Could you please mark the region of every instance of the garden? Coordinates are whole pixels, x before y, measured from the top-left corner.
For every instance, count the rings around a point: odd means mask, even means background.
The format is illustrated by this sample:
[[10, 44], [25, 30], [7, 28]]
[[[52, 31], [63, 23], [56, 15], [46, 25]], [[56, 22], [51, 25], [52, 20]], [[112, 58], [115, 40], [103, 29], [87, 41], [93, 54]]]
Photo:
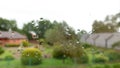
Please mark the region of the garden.
[[[38, 46], [28, 44], [24, 44], [24, 49], [18, 50], [19, 47], [13, 47], [12, 45], [8, 47], [0, 47], [0, 67], [5, 68], [120, 68], [120, 55], [119, 50], [109, 49], [98, 47], [96, 47], [92, 45], [85, 43], [78, 43], [71, 42], [71, 44], [67, 43], [65, 44], [67, 45], [59, 44], [58, 43], [52, 46], [48, 44], [44, 43], [41, 44], [43, 45], [38, 45], [40, 47], [35, 47]], [[16, 50], [13, 49], [9, 50], [12, 47], [16, 49]], [[74, 46], [72, 45], [73, 43], [74, 45]], [[26, 43], [25, 41], [24, 43]]]

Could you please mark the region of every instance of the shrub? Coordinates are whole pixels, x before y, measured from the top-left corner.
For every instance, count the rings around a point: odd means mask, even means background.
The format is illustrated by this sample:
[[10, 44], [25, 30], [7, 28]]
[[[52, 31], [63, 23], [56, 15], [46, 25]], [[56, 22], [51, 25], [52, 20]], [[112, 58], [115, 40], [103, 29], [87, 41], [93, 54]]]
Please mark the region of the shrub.
[[54, 46], [53, 54], [53, 58], [59, 59], [63, 59], [67, 56], [66, 55], [63, 48], [61, 47], [63, 46], [56, 46], [55, 48]]
[[82, 56], [81, 59], [81, 63], [87, 63], [89, 59], [89, 58], [86, 54]]
[[120, 68], [120, 64], [115, 64], [114, 63], [113, 68]]
[[21, 60], [22, 64], [27, 65], [36, 65], [41, 63], [41, 59], [42, 55], [41, 57], [41, 51], [35, 48], [29, 48], [25, 49], [22, 53]]
[[4, 46], [9, 47], [19, 47], [21, 45], [17, 44], [7, 44]]
[[22, 41], [22, 45], [25, 47], [28, 47], [30, 45], [28, 41]]
[[82, 47], [86, 48], [84, 49], [92, 47], [92, 45], [87, 43], [83, 43], [85, 44], [82, 44]]
[[71, 45], [67, 44], [69, 45], [64, 45], [60, 46], [60, 45], [55, 47], [53, 51], [53, 57], [59, 59], [64, 59], [68, 57], [72, 59], [74, 62], [79, 63], [87, 63], [88, 61], [88, 57], [84, 52], [81, 46], [79, 45]]
[[85, 54], [80, 57], [76, 59], [78, 60], [75, 62], [79, 63], [83, 63], [81, 64], [87, 63], [89, 59], [87, 55]]
[[110, 61], [116, 61], [120, 60], [120, 53], [119, 53], [112, 51], [113, 52], [109, 52], [107, 55]]
[[108, 57], [104, 56], [99, 55], [101, 56], [96, 56], [93, 61], [93, 62], [98, 63], [104, 63], [108, 61], [110, 59]]
[[46, 41], [44, 39], [40, 39], [38, 40], [40, 45]]
[[4, 49], [0, 46], [0, 54], [4, 53]]
[[4, 59], [5, 60], [13, 60], [15, 58], [11, 55], [6, 55]]

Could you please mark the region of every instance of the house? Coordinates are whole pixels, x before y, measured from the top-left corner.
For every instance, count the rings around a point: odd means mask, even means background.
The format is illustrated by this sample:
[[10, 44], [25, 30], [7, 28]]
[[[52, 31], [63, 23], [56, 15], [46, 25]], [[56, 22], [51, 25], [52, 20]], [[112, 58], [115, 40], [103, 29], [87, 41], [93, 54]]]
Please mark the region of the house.
[[6, 44], [20, 44], [23, 40], [27, 40], [26, 36], [20, 34], [20, 33], [13, 31], [0, 31], [0, 45], [4, 45], [3, 46]]
[[96, 45], [95, 41], [98, 37], [100, 35], [96, 34], [91, 34], [93, 35], [89, 35], [89, 36], [86, 40], [86, 42], [92, 44], [92, 45]]
[[118, 32], [114, 33], [100, 33], [88, 34], [84, 34], [81, 38], [81, 42], [87, 43], [97, 46], [101, 47], [112, 48], [112, 45], [117, 42], [120, 41], [120, 33]]

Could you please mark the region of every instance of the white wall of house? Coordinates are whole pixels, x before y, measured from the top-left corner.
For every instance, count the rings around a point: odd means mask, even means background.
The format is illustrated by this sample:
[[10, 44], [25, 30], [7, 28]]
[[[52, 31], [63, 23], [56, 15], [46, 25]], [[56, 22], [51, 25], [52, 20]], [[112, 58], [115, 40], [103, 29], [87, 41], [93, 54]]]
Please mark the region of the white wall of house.
[[[97, 46], [102, 47], [106, 47], [106, 45], [107, 43], [107, 47], [110, 48], [111, 48], [113, 43], [120, 41], [120, 33], [95, 33], [97, 34], [93, 34], [89, 35], [89, 36], [85, 42], [85, 40], [86, 36], [85, 35], [81, 38], [81, 42], [84, 42], [94, 45], [95, 44]], [[107, 42], [104, 40], [108, 39]], [[99, 37], [97, 37], [95, 36], [98, 36], [99, 34]], [[94, 39], [96, 37], [96, 39], [95, 41]]]
[[91, 36], [90, 34], [87, 40], [87, 43], [94, 45], [96, 45], [94, 39], [95, 41], [95, 38], [99, 35], [95, 34], [92, 34]]
[[114, 43], [120, 41], [120, 33], [114, 33], [114, 34], [112, 38], [108, 40], [108, 44], [109, 46], [107, 47], [111, 48]]
[[106, 33], [103, 34], [99, 33], [99, 36], [96, 40], [96, 46], [98, 46], [105, 47], [106, 45], [107, 43], [108, 45], [108, 41], [106, 44], [106, 39], [112, 34]]

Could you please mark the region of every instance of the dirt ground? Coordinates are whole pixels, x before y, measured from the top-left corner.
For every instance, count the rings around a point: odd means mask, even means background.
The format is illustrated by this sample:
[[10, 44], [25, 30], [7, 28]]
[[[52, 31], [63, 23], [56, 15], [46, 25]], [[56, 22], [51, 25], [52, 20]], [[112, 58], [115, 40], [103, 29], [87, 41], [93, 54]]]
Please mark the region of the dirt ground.
[[20, 51], [18, 51], [18, 47], [6, 47], [3, 49], [7, 50], [12, 53], [15, 58], [18, 59], [19, 59], [21, 55]]

